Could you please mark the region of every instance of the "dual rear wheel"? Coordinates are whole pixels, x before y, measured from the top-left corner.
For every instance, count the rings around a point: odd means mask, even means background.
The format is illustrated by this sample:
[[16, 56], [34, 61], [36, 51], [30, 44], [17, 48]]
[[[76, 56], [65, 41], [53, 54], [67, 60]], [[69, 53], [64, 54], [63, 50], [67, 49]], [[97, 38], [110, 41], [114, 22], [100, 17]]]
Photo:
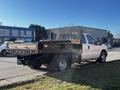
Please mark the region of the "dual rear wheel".
[[67, 69], [71, 67], [72, 60], [70, 59], [68, 55], [55, 55], [52, 60], [49, 64], [48, 66], [48, 70], [53, 71], [62, 71]]
[[[54, 72], [59, 71], [63, 71], [71, 67], [72, 60], [70, 59], [68, 55], [54, 55], [51, 61], [48, 63], [47, 68], [48, 70]], [[35, 60], [33, 60], [34, 62], [31, 63], [33, 64], [29, 64], [29, 67], [32, 69], [40, 69], [40, 68], [42, 64], [41, 64], [36, 61], [35, 63]]]

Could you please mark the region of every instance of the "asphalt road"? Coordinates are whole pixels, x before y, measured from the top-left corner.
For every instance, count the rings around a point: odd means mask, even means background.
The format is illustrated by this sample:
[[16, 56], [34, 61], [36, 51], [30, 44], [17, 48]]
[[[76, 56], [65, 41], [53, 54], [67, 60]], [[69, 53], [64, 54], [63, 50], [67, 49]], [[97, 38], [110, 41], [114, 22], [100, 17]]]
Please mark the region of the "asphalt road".
[[[16, 58], [8, 57], [0, 57], [0, 86], [3, 85], [9, 84], [21, 81], [29, 80], [41, 75], [46, 74], [44, 73], [48, 73], [45, 71], [37, 70], [33, 70], [26, 66], [20, 66], [16, 64], [16, 60], [17, 60]], [[107, 61], [119, 60], [120, 58], [120, 48], [115, 49], [109, 50], [108, 54]]]
[[0, 57], [0, 86], [13, 83], [21, 81], [29, 80], [41, 75], [45, 74], [47, 72], [38, 70], [33, 70], [26, 66], [20, 66], [16, 64], [16, 58], [6, 57], [8, 58]]
[[108, 50], [108, 54], [107, 61], [109, 61], [120, 60], [120, 48], [114, 48], [110, 50]]

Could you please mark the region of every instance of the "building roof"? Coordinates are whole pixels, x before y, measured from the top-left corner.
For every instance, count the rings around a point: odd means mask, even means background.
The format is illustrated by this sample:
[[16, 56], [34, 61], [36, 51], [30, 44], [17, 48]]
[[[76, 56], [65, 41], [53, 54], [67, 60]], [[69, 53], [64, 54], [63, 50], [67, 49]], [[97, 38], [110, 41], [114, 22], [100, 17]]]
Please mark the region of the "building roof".
[[15, 30], [13, 29], [22, 30], [29, 30], [31, 29], [22, 27], [10, 26], [0, 26], [0, 29], [6, 29]]
[[64, 30], [69, 28], [69, 29], [73, 28], [80, 29], [88, 29], [99, 30], [108, 31], [105, 29], [95, 28], [91, 27], [79, 26], [69, 26], [67, 27], [54, 28], [51, 28], [47, 30]]
[[79, 34], [84, 33], [88, 33], [92, 35], [96, 38], [100, 38], [108, 36], [107, 35], [107, 30], [103, 29], [94, 28], [81, 26], [72, 26], [68, 27], [56, 28], [49, 29], [47, 30], [56, 34], [65, 34], [78, 33]]

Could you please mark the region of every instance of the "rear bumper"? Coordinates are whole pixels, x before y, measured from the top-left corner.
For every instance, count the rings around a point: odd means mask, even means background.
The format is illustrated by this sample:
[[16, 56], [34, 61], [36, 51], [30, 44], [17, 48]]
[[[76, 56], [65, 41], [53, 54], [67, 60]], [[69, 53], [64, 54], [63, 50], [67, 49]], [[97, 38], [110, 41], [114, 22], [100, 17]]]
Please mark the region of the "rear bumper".
[[31, 55], [39, 53], [35, 50], [28, 50], [16, 49], [7, 49], [7, 52], [11, 54], [18, 55]]
[[51, 60], [54, 55], [55, 54], [35, 54], [33, 55], [29, 55], [25, 56], [19, 55], [17, 57], [17, 64], [19, 65], [23, 65], [27, 66], [38, 63], [44, 64], [48, 64]]

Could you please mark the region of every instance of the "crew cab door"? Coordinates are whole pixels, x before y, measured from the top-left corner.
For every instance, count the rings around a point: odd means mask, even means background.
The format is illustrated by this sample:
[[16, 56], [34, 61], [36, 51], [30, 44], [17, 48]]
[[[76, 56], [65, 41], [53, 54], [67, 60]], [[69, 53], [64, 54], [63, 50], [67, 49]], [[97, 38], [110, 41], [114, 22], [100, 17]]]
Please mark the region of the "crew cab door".
[[82, 35], [81, 39], [82, 45], [82, 51], [81, 56], [82, 60], [85, 60], [90, 59], [89, 50], [88, 46], [89, 47], [87, 40], [86, 35]]
[[96, 39], [94, 38], [90, 35], [86, 35], [87, 42], [88, 48], [87, 46], [88, 52], [88, 56], [87, 56], [89, 59], [98, 58], [100, 54], [101, 45], [100, 44], [96, 44]]

